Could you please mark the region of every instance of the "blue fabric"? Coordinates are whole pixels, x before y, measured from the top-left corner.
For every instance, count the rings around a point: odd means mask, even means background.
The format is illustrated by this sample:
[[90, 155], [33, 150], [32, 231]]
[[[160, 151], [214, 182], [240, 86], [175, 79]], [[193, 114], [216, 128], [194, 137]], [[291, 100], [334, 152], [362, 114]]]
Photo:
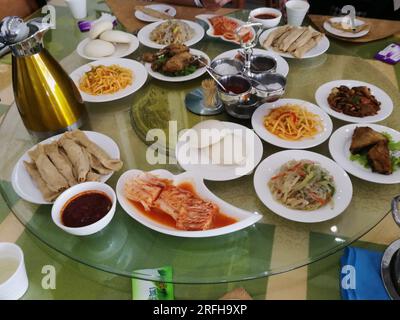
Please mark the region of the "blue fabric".
[[342, 300], [389, 300], [390, 298], [387, 293], [381, 277], [381, 261], [383, 254], [379, 252], [353, 247], [347, 247], [345, 250], [340, 262], [341, 262], [340, 284]]

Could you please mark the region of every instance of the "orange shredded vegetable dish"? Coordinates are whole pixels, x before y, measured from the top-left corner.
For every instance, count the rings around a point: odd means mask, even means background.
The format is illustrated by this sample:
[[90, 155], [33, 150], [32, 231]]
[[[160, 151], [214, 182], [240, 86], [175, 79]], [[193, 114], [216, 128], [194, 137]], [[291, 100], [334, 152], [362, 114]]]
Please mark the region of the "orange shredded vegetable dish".
[[106, 66], [102, 65], [93, 66], [91, 70], [85, 73], [80, 80], [79, 85], [80, 90], [91, 95], [98, 95], [111, 94], [119, 91], [123, 89], [132, 84], [133, 80], [133, 74], [131, 70], [115, 65]]
[[323, 125], [319, 116], [308, 111], [306, 108], [296, 105], [289, 104], [273, 109], [264, 119], [264, 126], [269, 132], [284, 140], [295, 141], [307, 138], [311, 138], [323, 130]]

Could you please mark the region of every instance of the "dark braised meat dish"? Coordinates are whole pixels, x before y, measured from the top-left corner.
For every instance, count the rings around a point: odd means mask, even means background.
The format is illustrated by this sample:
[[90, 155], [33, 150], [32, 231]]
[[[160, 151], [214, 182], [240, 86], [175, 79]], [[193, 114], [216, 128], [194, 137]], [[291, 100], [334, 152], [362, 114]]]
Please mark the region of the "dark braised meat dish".
[[156, 71], [168, 76], [183, 76], [191, 74], [201, 67], [203, 67], [203, 63], [207, 63], [203, 57], [198, 57], [191, 54], [189, 49], [190, 48], [183, 44], [171, 44], [162, 49], [155, 53], [146, 53], [142, 56], [144, 61], [152, 64], [151, 67], [153, 71]]
[[388, 145], [388, 140], [383, 134], [378, 132], [374, 130], [369, 127], [356, 127], [353, 134], [350, 148], [350, 152], [354, 155], [356, 154], [365, 155], [372, 170], [374, 172], [387, 175], [392, 174], [393, 171], [391, 159], [390, 152]]
[[371, 94], [371, 90], [365, 86], [354, 87], [350, 88], [346, 86], [334, 87], [328, 97], [328, 103], [331, 108], [336, 111], [350, 116], [359, 117], [363, 117], [376, 115], [379, 112], [381, 103]]

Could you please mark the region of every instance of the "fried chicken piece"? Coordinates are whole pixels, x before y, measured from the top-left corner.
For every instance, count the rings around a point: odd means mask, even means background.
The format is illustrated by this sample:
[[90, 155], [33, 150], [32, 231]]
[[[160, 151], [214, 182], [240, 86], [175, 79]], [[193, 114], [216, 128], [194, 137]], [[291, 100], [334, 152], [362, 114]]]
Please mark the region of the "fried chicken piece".
[[181, 71], [190, 64], [194, 60], [192, 55], [188, 52], [183, 52], [176, 55], [175, 55], [168, 60], [166, 62], [162, 67], [162, 71], [168, 73], [172, 73], [176, 72]]
[[154, 62], [157, 58], [157, 55], [154, 54], [149, 52], [145, 52], [147, 53], [144, 53], [142, 57], [143, 61], [150, 63]]
[[387, 143], [387, 138], [382, 134], [378, 132], [377, 132], [369, 127], [356, 127], [356, 128], [353, 133], [352, 140], [350, 148], [350, 152], [353, 154], [357, 154], [358, 153], [364, 149], [367, 149], [371, 147], [381, 141], [385, 142], [386, 141]]
[[384, 141], [380, 141], [377, 143], [368, 151], [367, 156], [368, 160], [373, 172], [375, 172], [383, 174], [388, 175], [392, 173], [392, 169], [390, 153], [388, 146], [388, 140]]
[[185, 52], [189, 52], [189, 47], [183, 44], [171, 44], [161, 50], [163, 52], [164, 50], [166, 54], [167, 53], [171, 56], [172, 56]]

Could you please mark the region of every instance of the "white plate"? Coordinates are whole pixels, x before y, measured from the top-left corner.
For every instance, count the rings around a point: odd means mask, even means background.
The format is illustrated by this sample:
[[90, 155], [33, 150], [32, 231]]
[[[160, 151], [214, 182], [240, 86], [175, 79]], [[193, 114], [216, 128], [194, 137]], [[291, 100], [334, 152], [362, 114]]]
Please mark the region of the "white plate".
[[[151, 48], [160, 49], [164, 48], [166, 45], [156, 43], [150, 39], [150, 33], [159, 25], [165, 21], [159, 21], [150, 24], [144, 27], [139, 31], [138, 36], [139, 41], [144, 45]], [[192, 21], [187, 20], [177, 19], [188, 24], [195, 32], [192, 38], [184, 43], [185, 45], [190, 46], [195, 44], [201, 40], [204, 36], [204, 30], [202, 26]]]
[[[135, 92], [141, 88], [145, 83], [147, 79], [147, 72], [144, 66], [140, 63], [134, 60], [129, 59], [117, 58], [104, 58], [84, 65], [80, 67], [73, 71], [70, 75], [71, 78], [74, 82], [79, 90], [83, 100], [89, 102], [105, 102], [120, 99], [129, 95]], [[106, 67], [114, 64], [118, 65], [131, 70], [133, 74], [133, 80], [132, 84], [121, 90], [117, 92], [112, 94], [97, 95], [91, 95], [84, 92], [79, 89], [79, 82], [82, 76], [87, 72], [91, 70], [92, 66], [105, 65]]]
[[205, 186], [203, 179], [195, 175], [186, 172], [178, 175], [174, 175], [168, 171], [164, 170], [159, 170], [149, 171], [153, 174], [162, 178], [172, 179], [175, 185], [185, 182], [191, 182], [196, 192], [202, 199], [209, 201], [217, 205], [222, 213], [237, 219], [238, 222], [224, 227], [202, 231], [184, 231], [161, 224], [154, 220], [149, 218], [139, 211], [128, 201], [124, 195], [124, 186], [126, 182], [144, 171], [134, 169], [126, 172], [120, 177], [117, 183], [116, 190], [118, 200], [122, 208], [133, 218], [140, 223], [155, 231], [173, 236], [193, 238], [199, 238], [217, 236], [234, 232], [250, 226], [254, 224], [262, 218], [262, 215], [255, 212], [254, 213], [237, 208], [217, 197]]
[[96, 57], [89, 56], [84, 53], [84, 49], [91, 39], [90, 38], [86, 38], [79, 43], [76, 50], [78, 54], [82, 57], [86, 59], [93, 60], [97, 60], [105, 58], [119, 58], [127, 56], [136, 51], [139, 45], [139, 41], [138, 40], [134, 35], [127, 33], [130, 38], [130, 43], [124, 44], [126, 43], [113, 43], [113, 44], [115, 48], [116, 49], [112, 55], [105, 57], [100, 58]]
[[[218, 181], [225, 181], [232, 180], [251, 173], [253, 170], [261, 160], [263, 153], [263, 146], [261, 141], [257, 135], [251, 130], [244, 126], [230, 122], [222, 122], [226, 129], [227, 128], [233, 130], [242, 137], [242, 150], [246, 150], [247, 157], [246, 162], [242, 165], [225, 165], [208, 163], [208, 158], [198, 149], [193, 152], [189, 152], [190, 147], [189, 142], [189, 136], [184, 133], [178, 140], [175, 155], [179, 164], [185, 171], [192, 172], [207, 180]], [[203, 121], [193, 127], [194, 129], [205, 126], [208, 121]], [[190, 156], [185, 155], [188, 151]]]
[[[153, 5], [148, 5], [144, 7], [147, 8], [159, 11], [163, 13], [170, 14], [171, 18], [175, 17], [176, 13], [176, 9], [173, 7], [168, 5], [162, 4], [151, 4]], [[135, 10], [135, 17], [140, 20], [146, 22], [153, 22], [160, 21], [161, 19], [150, 16], [146, 14], [139, 10]]]
[[[372, 123], [384, 120], [392, 113], [393, 109], [393, 102], [389, 96], [383, 90], [379, 88], [374, 85], [364, 82], [355, 80], [336, 80], [324, 84], [320, 86], [317, 90], [315, 94], [315, 99], [318, 105], [327, 112], [327, 113], [336, 118], [344, 121], [356, 123]], [[377, 100], [381, 102], [380, 110], [377, 115], [364, 117], [356, 117], [343, 114], [336, 111], [331, 108], [328, 103], [327, 99], [331, 91], [335, 87], [339, 87], [340, 85], [344, 85], [348, 87], [362, 86], [366, 86], [371, 89], [372, 94], [376, 97]]]
[[[314, 223], [329, 220], [337, 216], [343, 212], [351, 202], [353, 190], [351, 180], [346, 172], [332, 160], [322, 155], [313, 152], [301, 150], [286, 150], [274, 154], [263, 160], [256, 170], [254, 177], [254, 185], [257, 195], [264, 205], [277, 214], [289, 220], [308, 223]], [[294, 160], [300, 161], [304, 159], [310, 160], [320, 164], [322, 168], [326, 169], [334, 178], [336, 189], [333, 199], [334, 206], [333, 208], [328, 204], [316, 210], [311, 211], [293, 210], [276, 201], [269, 189], [268, 184], [269, 180], [280, 170], [280, 167], [289, 161]]]
[[[289, 72], [289, 66], [286, 60], [281, 57], [281, 56], [274, 52], [265, 50], [263, 49], [253, 48], [253, 53], [256, 55], [266, 55], [271, 57], [275, 59], [277, 63], [277, 65], [276, 72], [283, 75], [283, 76], [287, 77], [287, 76]], [[214, 60], [225, 58], [232, 58], [232, 59], [239, 53], [237, 52], [241, 49], [234, 49], [224, 52], [213, 59]]]
[[[37, 204], [51, 204], [52, 202], [46, 201], [26, 170], [23, 161], [31, 162], [28, 152], [34, 149], [38, 145], [35, 145], [23, 154], [17, 162], [13, 170], [11, 180], [14, 190], [23, 200]], [[120, 158], [120, 152], [117, 144], [109, 137], [101, 133], [90, 131], [84, 131], [84, 132], [90, 140], [97, 144], [109, 154], [111, 158], [118, 159]], [[42, 144], [48, 144], [59, 139], [64, 134], [58, 134], [39, 143]], [[105, 182], [113, 175], [111, 174], [101, 176], [100, 181]]]
[[349, 160], [351, 154], [349, 149], [351, 144], [353, 132], [356, 127], [360, 127], [367, 126], [378, 132], [387, 132], [393, 137], [394, 141], [400, 141], [400, 132], [397, 131], [388, 127], [374, 124], [350, 124], [341, 127], [333, 133], [329, 141], [329, 149], [332, 157], [341, 167], [349, 173], [361, 179], [372, 182], [382, 184], [395, 184], [400, 183], [400, 171], [399, 169], [390, 175], [386, 175], [373, 172], [370, 168], [366, 168], [357, 162]]
[[[206, 68], [204, 67], [198, 69], [193, 73], [189, 75], [183, 76], [177, 76], [175, 77], [163, 75], [163, 74], [159, 72], [153, 71], [151, 67], [151, 63], [145, 63], [145, 67], [148, 73], [154, 78], [162, 81], [173, 82], [182, 82], [191, 80], [197, 78], [201, 76], [206, 72]], [[203, 57], [207, 60], [207, 64], [211, 63], [210, 62], [210, 58], [203, 52], [199, 50], [194, 49], [190, 49], [190, 53], [194, 55], [202, 56]]]
[[[267, 142], [279, 147], [290, 149], [307, 149], [319, 145], [328, 139], [332, 131], [332, 122], [329, 116], [319, 107], [309, 102], [297, 99], [281, 99], [272, 103], [266, 103], [257, 108], [253, 114], [251, 120], [253, 128], [260, 138]], [[269, 114], [271, 110], [287, 104], [295, 104], [306, 108], [310, 112], [319, 116], [322, 121], [324, 129], [314, 137], [295, 141], [289, 141], [282, 139], [271, 133], [264, 127], [264, 117]]]
[[[315, 47], [305, 53], [301, 59], [312, 58], [321, 55], [327, 51], [330, 45], [329, 39], [324, 35], [322, 38]], [[276, 29], [277, 28], [274, 28], [266, 30], [260, 35], [259, 40], [260, 45], [261, 45], [264, 49], [263, 44], [270, 33]], [[274, 52], [283, 57], [287, 58], [291, 58], [298, 59], [298, 58], [296, 58], [292, 55], [293, 54], [276, 51], [272, 48], [264, 48], [269, 51], [270, 51]]]
[[[369, 33], [370, 29], [370, 28], [361, 31], [356, 33], [343, 31], [335, 28], [331, 26], [328, 22], [329, 21], [325, 21], [323, 25], [324, 29], [330, 33], [337, 36], [347, 38], [358, 38], [364, 36]], [[365, 24], [365, 22], [361, 20], [355, 18], [354, 23], [355, 21], [355, 26], [360, 26]], [[341, 17], [335, 17], [330, 19], [333, 22], [341, 22], [343, 18]]]
[[[206, 32], [208, 36], [212, 37], [213, 38], [218, 38], [228, 42], [233, 42], [231, 43], [239, 44], [239, 42], [234, 40], [227, 39], [222, 35], [214, 35], [214, 30], [213, 26], [210, 22], [209, 19], [219, 15], [211, 14], [201, 14], [194, 17], [200, 20], [205, 22], [208, 26], [208, 28]], [[240, 26], [246, 23], [244, 21], [231, 17], [226, 17], [238, 23], [239, 27]], [[255, 34], [255, 30], [252, 28], [250, 28], [253, 34], [253, 38], [251, 39], [254, 39]]]

